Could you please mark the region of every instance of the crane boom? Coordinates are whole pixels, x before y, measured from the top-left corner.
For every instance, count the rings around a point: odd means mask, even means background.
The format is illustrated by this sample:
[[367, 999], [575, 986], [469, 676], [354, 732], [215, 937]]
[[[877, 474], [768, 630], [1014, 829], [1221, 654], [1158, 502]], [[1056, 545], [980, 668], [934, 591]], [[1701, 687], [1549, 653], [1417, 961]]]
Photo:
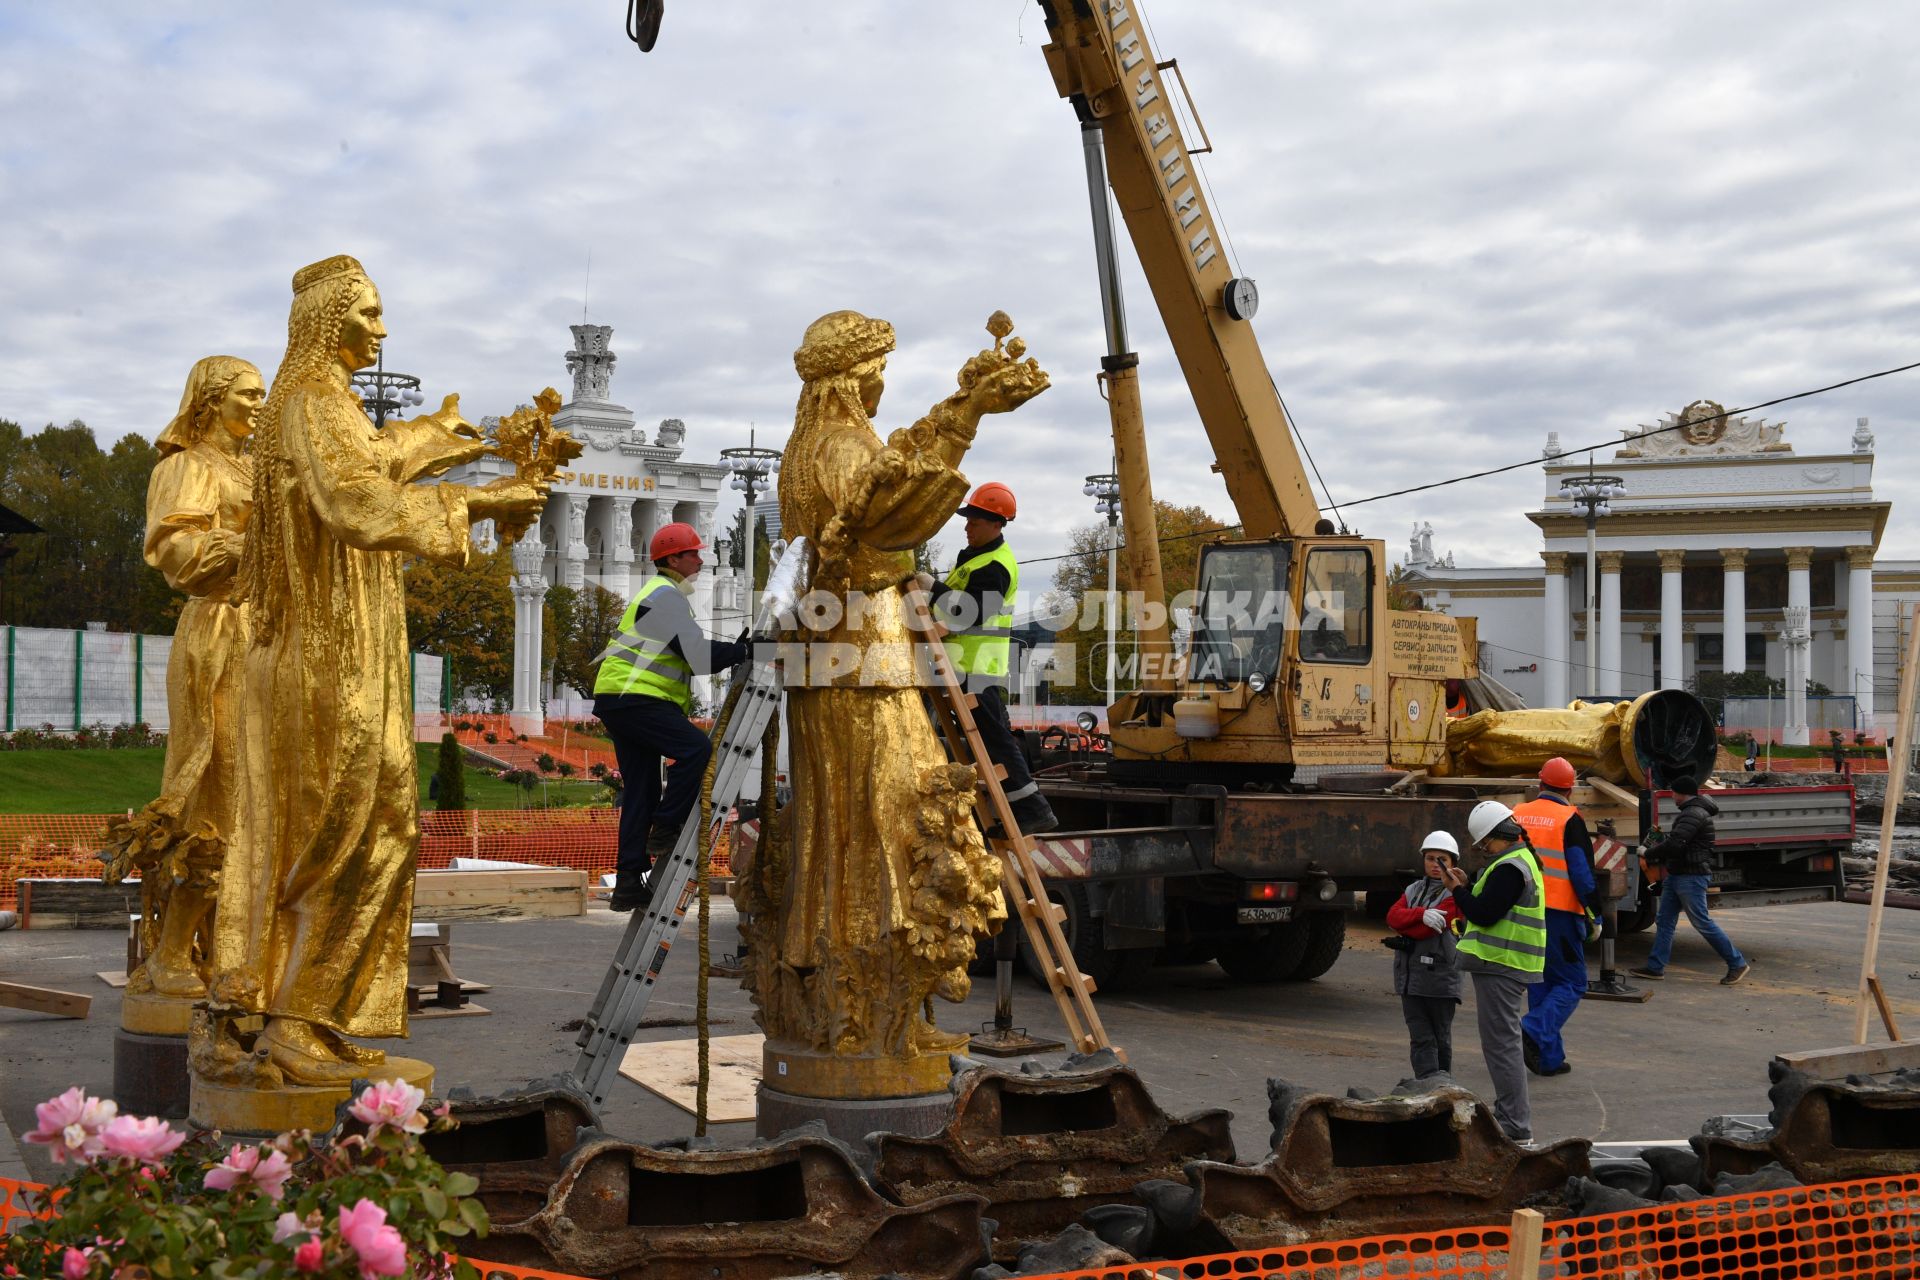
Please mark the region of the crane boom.
[[1258, 538], [1310, 535], [1320, 517], [1283, 408], [1248, 319], [1233, 317], [1227, 306], [1227, 291], [1234, 282], [1217, 224], [1174, 110], [1164, 73], [1175, 65], [1155, 61], [1136, 0], [1041, 0], [1051, 40], [1044, 51], [1060, 94], [1070, 100], [1082, 120], [1101, 124], [1109, 180], [1246, 537]]

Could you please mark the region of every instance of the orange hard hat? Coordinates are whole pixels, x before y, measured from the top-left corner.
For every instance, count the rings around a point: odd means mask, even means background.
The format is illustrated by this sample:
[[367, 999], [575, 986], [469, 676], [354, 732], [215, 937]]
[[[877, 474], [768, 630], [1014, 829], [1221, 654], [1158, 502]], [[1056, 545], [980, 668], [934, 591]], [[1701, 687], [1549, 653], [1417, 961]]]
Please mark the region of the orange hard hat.
[[1539, 778], [1542, 784], [1554, 790], [1563, 791], [1569, 790], [1576, 784], [1577, 776], [1574, 767], [1565, 758], [1556, 756], [1545, 762], [1541, 768]]
[[704, 546], [697, 532], [691, 525], [681, 522], [673, 522], [663, 526], [654, 533], [649, 545], [649, 558], [655, 562], [683, 552], [703, 550]]
[[1016, 514], [1015, 498], [1011, 489], [999, 482], [986, 482], [976, 488], [958, 513], [967, 516], [982, 516], [1003, 521], [1012, 521]]

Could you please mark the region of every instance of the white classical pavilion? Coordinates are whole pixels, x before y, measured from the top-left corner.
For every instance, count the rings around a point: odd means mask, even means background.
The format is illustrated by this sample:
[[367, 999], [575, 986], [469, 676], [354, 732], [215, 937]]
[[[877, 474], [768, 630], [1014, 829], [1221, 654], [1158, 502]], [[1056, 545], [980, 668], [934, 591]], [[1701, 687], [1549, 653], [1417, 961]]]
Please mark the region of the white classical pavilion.
[[[1434, 609], [1478, 617], [1483, 665], [1533, 705], [1559, 706], [1578, 696], [1630, 696], [1658, 687], [1684, 687], [1702, 673], [1760, 671], [1787, 682], [1789, 698], [1810, 679], [1858, 700], [1858, 727], [1872, 728], [1874, 712], [1891, 709], [1890, 681], [1876, 680], [1876, 665], [1890, 672], [1899, 640], [1899, 603], [1914, 598], [1920, 579], [1913, 564], [1874, 561], [1891, 505], [1872, 496], [1874, 436], [1861, 418], [1845, 451], [1798, 454], [1784, 438], [1783, 424], [1724, 414], [1720, 405], [1700, 400], [1655, 424], [1628, 430], [1612, 458], [1565, 458], [1554, 435], [1544, 451], [1544, 502], [1527, 516], [1541, 536], [1540, 565], [1460, 569], [1433, 554], [1431, 526], [1416, 528], [1406, 563], [1407, 581]], [[1594, 636], [1587, 634], [1587, 530], [1583, 513], [1561, 491], [1564, 483], [1597, 470], [1621, 479], [1625, 489], [1598, 523]], [[1805, 741], [1804, 717], [1785, 737]], [[1588, 646], [1593, 645], [1593, 686], [1588, 685]], [[1805, 618], [1803, 632], [1788, 619]]]
[[[680, 419], [663, 419], [649, 441], [631, 409], [610, 400], [610, 382], [617, 357], [610, 347], [610, 325], [570, 325], [574, 345], [564, 359], [573, 376], [572, 395], [553, 420], [585, 445], [582, 456], [557, 476], [542, 520], [512, 548], [516, 610], [513, 715], [522, 732], [536, 732], [542, 727], [549, 692], [569, 703], [568, 690], [547, 690], [538, 658], [542, 648], [542, 606], [547, 588], [599, 586], [626, 602], [651, 570], [645, 550], [658, 527], [677, 521], [693, 525], [706, 543], [713, 541], [715, 511], [728, 466], [683, 460], [686, 427]], [[494, 457], [451, 471], [450, 480], [477, 485], [509, 472], [509, 465]], [[709, 571], [697, 577], [693, 605], [695, 617], [711, 628], [716, 584], [709, 551]], [[475, 545], [489, 552], [496, 546], [491, 521], [474, 526]], [[718, 584], [724, 602], [731, 599], [730, 583]]]

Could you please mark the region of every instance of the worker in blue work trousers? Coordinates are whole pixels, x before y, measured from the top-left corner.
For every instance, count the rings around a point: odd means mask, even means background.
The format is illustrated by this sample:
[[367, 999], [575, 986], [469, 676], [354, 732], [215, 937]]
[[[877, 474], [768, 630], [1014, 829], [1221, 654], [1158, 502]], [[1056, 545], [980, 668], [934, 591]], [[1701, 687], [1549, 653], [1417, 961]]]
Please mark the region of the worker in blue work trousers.
[[[653, 894], [648, 876], [656, 860], [669, 854], [697, 798], [712, 748], [707, 733], [689, 720], [693, 707], [692, 678], [737, 666], [750, 655], [750, 629], [731, 642], [712, 640], [699, 628], [688, 601], [695, 577], [701, 572], [703, 543], [694, 527], [675, 521], [658, 529], [648, 547], [655, 569], [630, 602], [620, 622], [620, 634], [601, 656], [594, 687], [594, 711], [612, 738], [622, 780], [616, 883], [609, 907], [619, 913], [646, 905]], [[662, 759], [671, 760], [662, 789]]]
[[1548, 952], [1542, 977], [1528, 987], [1529, 1011], [1522, 1020], [1524, 1061], [1535, 1075], [1554, 1076], [1570, 1072], [1562, 1032], [1583, 999], [1588, 980], [1585, 950], [1596, 914], [1588, 910], [1597, 890], [1592, 868], [1593, 842], [1582, 817], [1568, 796], [1578, 779], [1574, 767], [1563, 757], [1553, 757], [1541, 767], [1539, 797], [1515, 807], [1513, 816], [1525, 830], [1543, 869]]
[[965, 544], [945, 582], [933, 590], [934, 617], [945, 633], [945, 651], [968, 691], [977, 697], [974, 720], [991, 762], [1005, 769], [1004, 792], [1020, 830], [1030, 835], [1054, 829], [1059, 821], [1032, 778], [1026, 756], [1011, 727], [1004, 690], [1010, 671], [1012, 616], [1018, 584], [1018, 565], [1004, 537], [1004, 526], [1016, 516], [1014, 492], [1001, 482], [980, 484], [957, 513], [965, 519]]

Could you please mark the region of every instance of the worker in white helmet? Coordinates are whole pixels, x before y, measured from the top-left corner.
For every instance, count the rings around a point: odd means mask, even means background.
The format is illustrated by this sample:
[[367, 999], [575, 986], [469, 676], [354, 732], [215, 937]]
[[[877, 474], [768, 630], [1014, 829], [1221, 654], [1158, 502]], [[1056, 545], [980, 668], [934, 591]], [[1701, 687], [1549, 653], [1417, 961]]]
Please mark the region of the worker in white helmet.
[[1458, 845], [1450, 832], [1433, 831], [1424, 838], [1421, 853], [1424, 877], [1408, 887], [1387, 913], [1387, 924], [1400, 936], [1387, 940], [1394, 951], [1394, 986], [1409, 1030], [1412, 1070], [1416, 1078], [1452, 1071], [1452, 1024], [1461, 996], [1461, 975], [1452, 925], [1460, 911], [1452, 898], [1447, 873], [1458, 861]]
[[1496, 801], [1483, 801], [1470, 812], [1468, 826], [1472, 845], [1488, 859], [1470, 888], [1466, 871], [1456, 867], [1447, 872], [1453, 898], [1466, 922], [1458, 947], [1461, 967], [1474, 981], [1477, 1020], [1485, 1061], [1495, 1089], [1494, 1116], [1507, 1136], [1517, 1142], [1532, 1142], [1532, 1134], [1522, 1027], [1529, 984], [1540, 980], [1548, 950], [1542, 868], [1511, 808]]

